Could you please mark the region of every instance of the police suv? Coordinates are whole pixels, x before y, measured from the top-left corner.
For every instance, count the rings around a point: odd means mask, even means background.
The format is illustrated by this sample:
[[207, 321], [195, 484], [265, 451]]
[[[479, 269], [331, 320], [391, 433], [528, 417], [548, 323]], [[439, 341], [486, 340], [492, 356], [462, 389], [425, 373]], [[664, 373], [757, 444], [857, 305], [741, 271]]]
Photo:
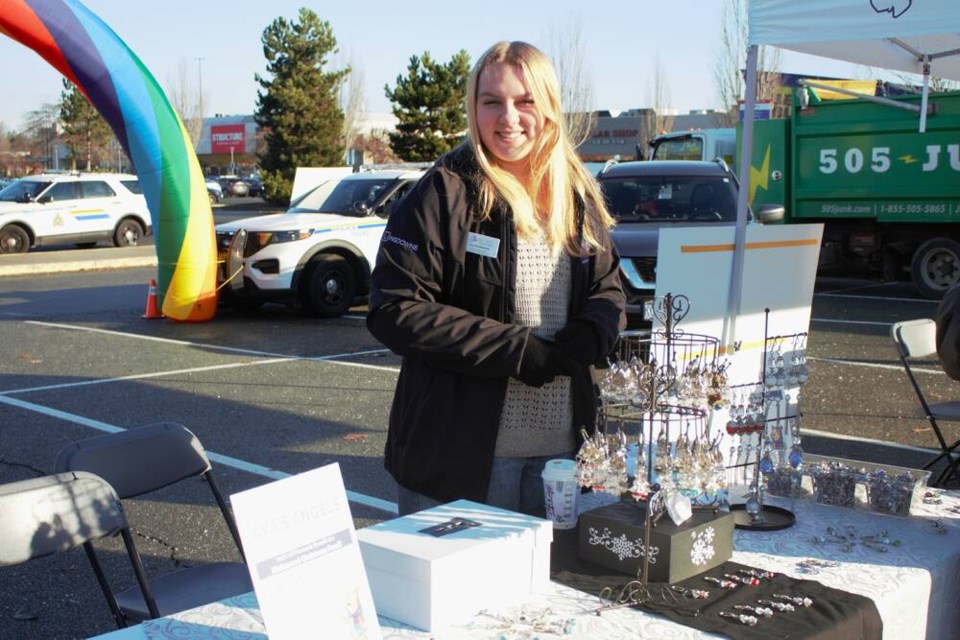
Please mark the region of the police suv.
[[390, 210], [423, 175], [425, 168], [366, 170], [324, 182], [296, 198], [286, 213], [246, 218], [217, 225], [216, 232], [219, 260], [220, 303], [254, 310], [266, 302], [299, 303], [318, 317], [338, 317], [368, 296], [371, 273]]
[[74, 244], [80, 247], [89, 247], [106, 240], [119, 247], [138, 245], [144, 236], [151, 234], [151, 219], [147, 205], [136, 176], [124, 174], [41, 174], [25, 177], [15, 181], [0, 190], [0, 253], [26, 253], [32, 247], [63, 244]]

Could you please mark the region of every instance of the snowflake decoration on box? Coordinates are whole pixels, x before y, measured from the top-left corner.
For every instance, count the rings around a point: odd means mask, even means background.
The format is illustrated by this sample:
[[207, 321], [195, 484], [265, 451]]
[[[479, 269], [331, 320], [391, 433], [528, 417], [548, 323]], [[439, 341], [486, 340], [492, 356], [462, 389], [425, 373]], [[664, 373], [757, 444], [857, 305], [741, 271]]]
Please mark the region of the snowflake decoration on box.
[[694, 542], [691, 551], [691, 561], [695, 566], [700, 566], [705, 564], [714, 557], [715, 551], [713, 543], [715, 534], [713, 527], [711, 526], [699, 533], [695, 532], [690, 532]]
[[[644, 548], [642, 540], [631, 540], [624, 534], [615, 537], [609, 529], [605, 527], [601, 533], [591, 526], [588, 530], [589, 537], [588, 541], [591, 546], [602, 546], [618, 557], [622, 561], [626, 558], [639, 558], [644, 556]], [[649, 564], [656, 564], [656, 557], [659, 553], [659, 547], [649, 546]]]

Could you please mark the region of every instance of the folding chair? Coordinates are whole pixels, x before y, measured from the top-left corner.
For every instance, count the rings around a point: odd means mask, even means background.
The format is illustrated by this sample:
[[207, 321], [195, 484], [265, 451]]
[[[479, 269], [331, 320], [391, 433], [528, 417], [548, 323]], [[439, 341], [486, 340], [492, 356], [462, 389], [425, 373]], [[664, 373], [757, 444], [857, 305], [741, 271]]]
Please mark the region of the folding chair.
[[892, 327], [891, 334], [901, 362], [918, 398], [924, 413], [932, 428], [939, 444], [941, 453], [923, 467], [928, 470], [941, 460], [946, 460], [947, 467], [936, 477], [931, 486], [941, 486], [951, 475], [960, 482], [960, 471], [957, 460], [953, 456], [954, 451], [960, 444], [960, 439], [948, 446], [937, 420], [952, 421], [960, 420], [960, 402], [928, 403], [909, 363], [910, 359], [923, 358], [936, 355], [936, 326], [934, 320], [925, 318], [895, 323]]
[[69, 472], [0, 485], [0, 566], [12, 566], [81, 546], [85, 551], [118, 627], [126, 627], [128, 622], [108, 581], [91, 542], [120, 534], [141, 591], [145, 596], [145, 608], [155, 618], [159, 613], [119, 499], [112, 487], [96, 475], [83, 472]]
[[[113, 487], [122, 500], [147, 494], [190, 478], [202, 477], [209, 485], [242, 560], [243, 552], [235, 520], [215, 480], [210, 462], [199, 440], [184, 426], [172, 423], [157, 423], [116, 433], [99, 436], [71, 443], [59, 452], [55, 465], [57, 471], [85, 470], [99, 475]], [[246, 565], [242, 562], [218, 562], [193, 566], [167, 573], [149, 577], [159, 615], [163, 616], [252, 591], [253, 587]], [[140, 591], [135, 586], [116, 594], [121, 611], [131, 620], [139, 622], [156, 616], [148, 609]]]

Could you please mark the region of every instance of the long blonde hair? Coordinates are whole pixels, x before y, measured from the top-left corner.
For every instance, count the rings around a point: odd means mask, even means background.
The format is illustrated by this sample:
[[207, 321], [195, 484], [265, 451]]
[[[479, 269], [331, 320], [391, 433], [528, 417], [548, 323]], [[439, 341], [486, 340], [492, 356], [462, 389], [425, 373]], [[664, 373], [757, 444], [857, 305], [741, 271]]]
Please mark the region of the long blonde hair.
[[[467, 111], [470, 144], [484, 174], [480, 190], [481, 215], [485, 218], [490, 216], [498, 198], [506, 202], [514, 214], [515, 225], [520, 235], [529, 237], [541, 229], [536, 208], [541, 205], [546, 212], [545, 229], [548, 240], [555, 251], [563, 250], [576, 257], [583, 251], [577, 213], [579, 201], [585, 204], [585, 216], [581, 238], [593, 252], [603, 248], [598, 231], [616, 224], [607, 208], [596, 181], [585, 169], [570, 140], [561, 111], [559, 82], [553, 67], [546, 55], [534, 46], [521, 41], [505, 42], [494, 44], [481, 56], [470, 73], [467, 91]], [[544, 122], [542, 133], [528, 156], [531, 178], [528, 186], [497, 165], [495, 157], [483, 146], [477, 123], [477, 95], [480, 75], [487, 66], [499, 63], [510, 64], [520, 70]]]

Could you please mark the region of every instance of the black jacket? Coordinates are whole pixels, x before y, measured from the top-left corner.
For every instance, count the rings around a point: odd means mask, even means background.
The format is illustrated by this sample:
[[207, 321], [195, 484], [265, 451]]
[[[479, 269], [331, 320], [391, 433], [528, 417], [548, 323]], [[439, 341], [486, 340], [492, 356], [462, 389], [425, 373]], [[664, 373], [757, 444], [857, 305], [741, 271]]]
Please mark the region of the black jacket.
[[[478, 220], [477, 183], [480, 170], [471, 149], [464, 144], [440, 159], [391, 213], [381, 244], [372, 280], [367, 326], [373, 335], [403, 359], [390, 416], [384, 464], [400, 485], [442, 502], [462, 498], [483, 502], [486, 496], [502, 406], [509, 376], [516, 376], [531, 329], [514, 324], [517, 233], [508, 207], [498, 207], [487, 221]], [[612, 349], [618, 336], [625, 301], [619, 282], [619, 260], [608, 234], [603, 232], [607, 251], [571, 259], [572, 290], [570, 317], [591, 322], [605, 353]], [[575, 427], [593, 429], [597, 398], [591, 367], [571, 379]], [[470, 232], [499, 240], [496, 257], [485, 257], [466, 248]]]
[[936, 348], [940, 362], [948, 376], [955, 380], [960, 380], [960, 284], [955, 284], [948, 289], [938, 306], [935, 319], [936, 327]]

